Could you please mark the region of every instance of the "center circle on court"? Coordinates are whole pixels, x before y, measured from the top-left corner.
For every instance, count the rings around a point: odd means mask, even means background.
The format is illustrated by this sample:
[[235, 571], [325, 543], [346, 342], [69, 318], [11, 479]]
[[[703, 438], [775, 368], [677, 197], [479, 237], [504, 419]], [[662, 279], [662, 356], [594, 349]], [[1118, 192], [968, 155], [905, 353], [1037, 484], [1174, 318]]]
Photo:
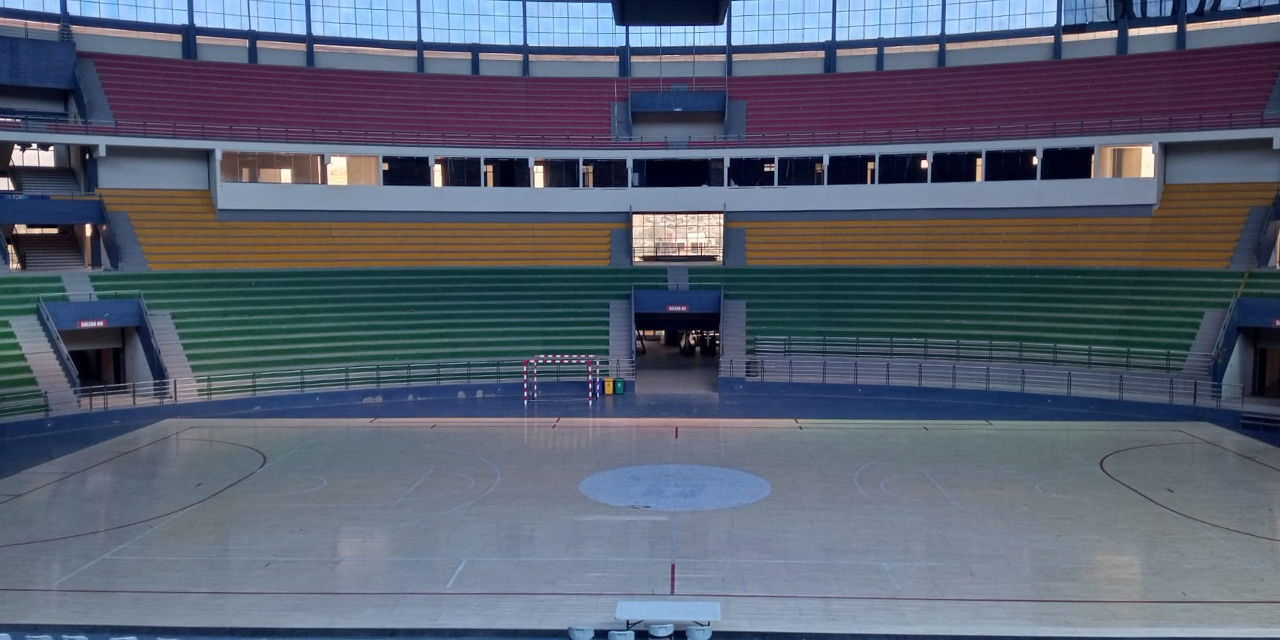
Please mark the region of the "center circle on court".
[[625, 467], [602, 472], [587, 477], [579, 485], [580, 492], [590, 499], [613, 506], [676, 512], [717, 510], [743, 506], [761, 500], [771, 493], [771, 484], [761, 476], [734, 469], [701, 465], [662, 464]]

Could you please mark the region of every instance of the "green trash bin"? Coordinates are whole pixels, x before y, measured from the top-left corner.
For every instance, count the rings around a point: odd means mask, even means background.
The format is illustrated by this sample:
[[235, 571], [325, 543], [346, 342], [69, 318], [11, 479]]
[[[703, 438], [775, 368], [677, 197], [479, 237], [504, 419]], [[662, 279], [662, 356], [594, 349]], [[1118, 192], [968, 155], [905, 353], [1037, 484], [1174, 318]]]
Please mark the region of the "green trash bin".
[[613, 380], [614, 386], [613, 391], [614, 395], [623, 395], [625, 386], [625, 381], [621, 378], [616, 378]]

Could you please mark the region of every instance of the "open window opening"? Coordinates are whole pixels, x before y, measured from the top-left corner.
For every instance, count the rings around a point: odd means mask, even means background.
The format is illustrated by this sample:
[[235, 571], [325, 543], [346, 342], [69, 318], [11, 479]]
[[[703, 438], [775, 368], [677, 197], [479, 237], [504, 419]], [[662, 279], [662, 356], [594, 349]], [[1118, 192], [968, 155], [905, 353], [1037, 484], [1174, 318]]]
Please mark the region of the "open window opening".
[[635, 262], [718, 262], [722, 259], [724, 213], [699, 212], [695, 213], [635, 213], [632, 218], [633, 258]]

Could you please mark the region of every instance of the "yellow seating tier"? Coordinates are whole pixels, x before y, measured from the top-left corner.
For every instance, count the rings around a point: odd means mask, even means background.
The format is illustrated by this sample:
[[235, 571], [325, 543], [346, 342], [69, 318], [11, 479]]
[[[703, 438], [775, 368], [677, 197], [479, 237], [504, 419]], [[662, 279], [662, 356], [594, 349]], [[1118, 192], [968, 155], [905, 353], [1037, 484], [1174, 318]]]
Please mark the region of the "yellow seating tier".
[[103, 190], [99, 192], [107, 209], [127, 213], [152, 269], [279, 268], [438, 266], [604, 266], [609, 264], [611, 230], [626, 227], [620, 223], [401, 223], [372, 222], [256, 222], [219, 220], [208, 191], [152, 190]]
[[1096, 266], [1222, 268], [1228, 266], [1251, 207], [1269, 205], [1278, 191], [1275, 183], [1166, 185], [1159, 205], [1150, 217], [1082, 217], [978, 219], [796, 221], [792, 220], [735, 222], [727, 226], [746, 229], [747, 264], [756, 265], [889, 265]]

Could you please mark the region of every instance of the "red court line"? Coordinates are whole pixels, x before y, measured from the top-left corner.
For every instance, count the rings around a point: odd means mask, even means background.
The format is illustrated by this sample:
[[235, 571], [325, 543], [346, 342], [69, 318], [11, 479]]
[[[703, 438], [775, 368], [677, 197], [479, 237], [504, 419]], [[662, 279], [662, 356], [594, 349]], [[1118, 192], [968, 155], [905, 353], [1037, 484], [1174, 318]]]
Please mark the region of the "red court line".
[[[103, 595], [192, 595], [260, 597], [267, 596], [328, 597], [410, 597], [414, 596], [515, 597], [634, 597], [653, 596], [651, 592], [526, 592], [393, 591], [361, 592], [228, 590], [150, 590], [146, 589], [38, 588], [0, 588], [0, 593], [47, 593]], [[681, 593], [681, 596], [732, 599], [851, 601], [884, 601], [962, 603], [1122, 605], [1280, 605], [1280, 600], [1247, 600], [1109, 599], [948, 597], [812, 595], [707, 593]]]
[[0, 501], [0, 505], [24, 496], [72, 477], [113, 461], [149, 446], [174, 437], [196, 427], [188, 427], [186, 428], [161, 438], [148, 442], [132, 449], [128, 450], [89, 466], [67, 474], [19, 494], [17, 494]]

